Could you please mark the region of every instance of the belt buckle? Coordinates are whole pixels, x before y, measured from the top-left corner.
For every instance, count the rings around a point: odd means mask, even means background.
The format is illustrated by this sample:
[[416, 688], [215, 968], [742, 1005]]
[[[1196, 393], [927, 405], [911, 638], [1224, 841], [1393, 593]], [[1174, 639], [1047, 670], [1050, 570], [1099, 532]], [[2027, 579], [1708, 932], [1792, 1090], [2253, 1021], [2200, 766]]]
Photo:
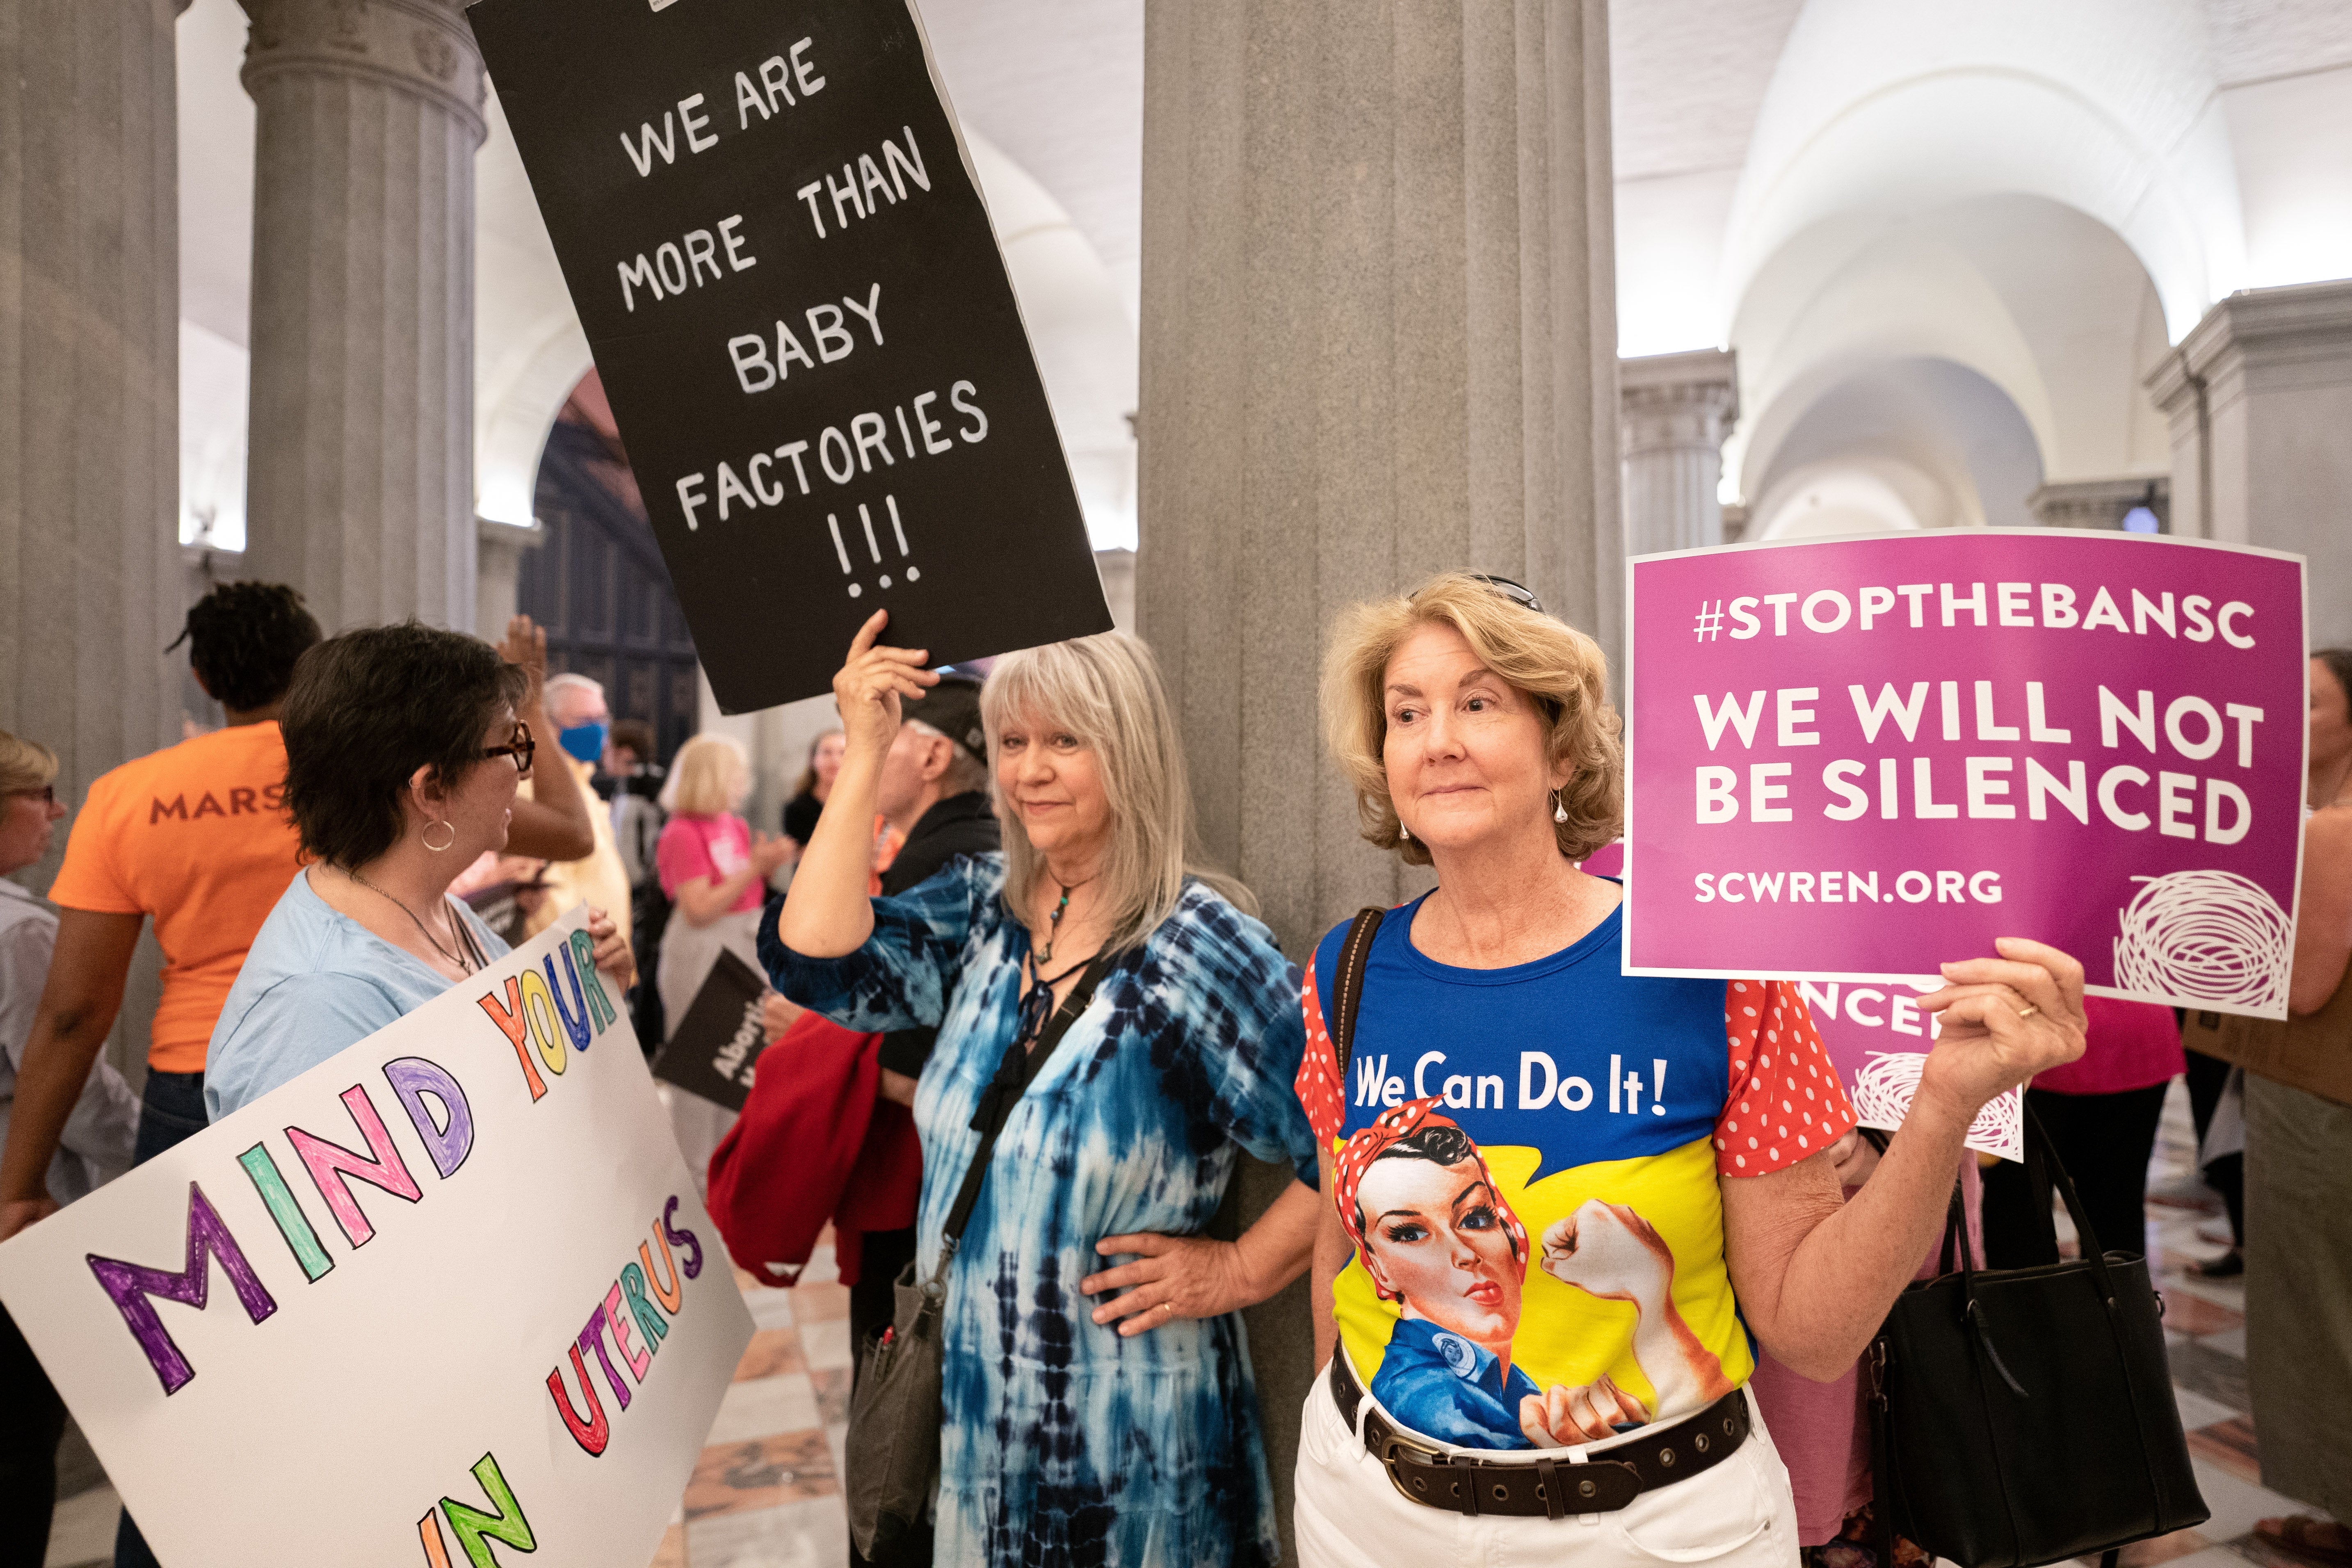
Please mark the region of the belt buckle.
[[1451, 1458], [1443, 1450], [1411, 1441], [1391, 1427], [1381, 1440], [1376, 1456], [1397, 1490], [1405, 1500], [1425, 1506], [1454, 1508], [1450, 1500], [1431, 1495], [1428, 1473], [1413, 1475], [1412, 1485], [1407, 1485], [1407, 1465], [1420, 1471], [1443, 1473], [1452, 1468]]

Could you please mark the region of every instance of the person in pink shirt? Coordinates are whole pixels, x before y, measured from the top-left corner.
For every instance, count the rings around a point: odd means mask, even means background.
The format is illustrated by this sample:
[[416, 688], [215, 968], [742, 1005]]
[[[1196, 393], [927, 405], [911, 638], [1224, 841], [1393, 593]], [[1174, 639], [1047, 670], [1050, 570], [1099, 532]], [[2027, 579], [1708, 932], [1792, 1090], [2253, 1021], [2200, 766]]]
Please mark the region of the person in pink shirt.
[[[2040, 1073], [2027, 1089], [2027, 1104], [2039, 1119], [2081, 1197], [2102, 1250], [2144, 1254], [2147, 1247], [2145, 1210], [2147, 1174], [2168, 1085], [2186, 1069], [2179, 1024], [2172, 1009], [2158, 1005], [2088, 997], [2086, 1050], [2080, 1059]], [[1988, 1265], [1994, 1268], [2023, 1268], [2057, 1260], [2046, 1256], [2035, 1193], [2023, 1166], [2004, 1163], [1984, 1173], [1983, 1224]]]
[[[667, 1026], [675, 1030], [725, 950], [760, 972], [754, 935], [771, 875], [794, 854], [791, 840], [752, 833], [740, 811], [751, 788], [751, 771], [741, 745], [730, 737], [703, 733], [686, 742], [673, 760], [661, 804], [673, 814], [656, 841], [656, 866], [662, 890], [675, 905], [661, 944], [656, 981]], [[705, 1181], [708, 1161], [734, 1119], [732, 1111], [692, 1095], [673, 1091], [668, 1095], [674, 1132], [698, 1185]], [[776, 997], [767, 1023], [774, 1034], [789, 1025], [788, 1005]]]

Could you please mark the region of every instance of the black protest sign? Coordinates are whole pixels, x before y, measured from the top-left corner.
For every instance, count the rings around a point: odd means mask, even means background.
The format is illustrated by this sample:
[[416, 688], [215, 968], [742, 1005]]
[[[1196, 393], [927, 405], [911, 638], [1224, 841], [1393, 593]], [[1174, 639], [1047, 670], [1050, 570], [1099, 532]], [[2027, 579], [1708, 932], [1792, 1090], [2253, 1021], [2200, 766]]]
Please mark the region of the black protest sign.
[[768, 984], [755, 970], [732, 952], [722, 951], [717, 963], [651, 1066], [653, 1075], [688, 1092], [740, 1113], [751, 1092], [757, 1059], [767, 1046], [761, 1018]]
[[1052, 416], [1003, 260], [910, 6], [892, 0], [481, 0], [468, 13], [564, 273], [704, 666], [722, 710], [732, 713], [826, 691], [856, 626], [878, 606], [891, 612], [885, 640], [951, 662], [1109, 629], [1112, 625]]

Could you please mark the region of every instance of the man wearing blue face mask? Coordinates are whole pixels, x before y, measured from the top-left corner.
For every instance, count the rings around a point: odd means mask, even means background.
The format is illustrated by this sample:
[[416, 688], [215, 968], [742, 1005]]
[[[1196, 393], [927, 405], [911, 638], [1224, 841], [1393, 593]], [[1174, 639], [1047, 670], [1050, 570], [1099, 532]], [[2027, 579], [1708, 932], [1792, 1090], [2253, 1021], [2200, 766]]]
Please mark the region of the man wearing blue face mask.
[[[543, 875], [544, 891], [523, 922], [524, 937], [535, 935], [580, 901], [608, 910], [627, 910], [631, 906], [630, 881], [614, 841], [610, 813], [598, 808], [589, 813], [595, 840], [592, 853], [579, 860], [548, 863]], [[574, 672], [549, 676], [543, 689], [543, 702], [565, 764], [573, 771], [584, 796], [589, 795], [596, 764], [603, 755], [611, 723], [604, 689], [598, 682]], [[542, 750], [541, 765], [550, 759]]]

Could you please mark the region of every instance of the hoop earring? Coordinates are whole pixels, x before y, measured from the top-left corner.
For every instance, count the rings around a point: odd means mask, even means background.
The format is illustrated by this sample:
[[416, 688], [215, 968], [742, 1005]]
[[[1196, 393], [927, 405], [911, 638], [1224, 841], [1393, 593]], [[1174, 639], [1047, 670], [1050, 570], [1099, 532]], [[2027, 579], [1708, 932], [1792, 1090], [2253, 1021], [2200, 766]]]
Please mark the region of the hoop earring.
[[1560, 797], [1562, 792], [1554, 790], [1555, 809], [1551, 818], [1556, 824], [1565, 824], [1569, 819]]
[[[436, 853], [445, 852], [453, 847], [457, 836], [454, 825], [445, 820], [428, 824], [420, 833], [420, 840], [427, 850]], [[448, 832], [447, 841], [436, 847], [430, 842], [430, 830], [435, 826], [445, 827]]]

